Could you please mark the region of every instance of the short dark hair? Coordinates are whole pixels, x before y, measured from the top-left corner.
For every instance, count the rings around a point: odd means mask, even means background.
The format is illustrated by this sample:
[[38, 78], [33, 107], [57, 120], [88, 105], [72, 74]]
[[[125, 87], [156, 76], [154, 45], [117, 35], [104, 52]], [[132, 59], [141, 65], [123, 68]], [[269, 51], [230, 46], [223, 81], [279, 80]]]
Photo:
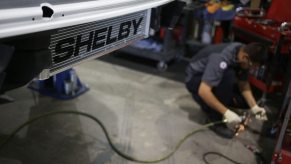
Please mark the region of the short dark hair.
[[268, 50], [266, 45], [265, 47], [265, 45], [261, 43], [254, 42], [252, 43], [247, 44], [242, 47], [242, 50], [249, 55], [251, 61], [255, 63], [262, 64], [266, 63], [266, 62], [268, 58]]

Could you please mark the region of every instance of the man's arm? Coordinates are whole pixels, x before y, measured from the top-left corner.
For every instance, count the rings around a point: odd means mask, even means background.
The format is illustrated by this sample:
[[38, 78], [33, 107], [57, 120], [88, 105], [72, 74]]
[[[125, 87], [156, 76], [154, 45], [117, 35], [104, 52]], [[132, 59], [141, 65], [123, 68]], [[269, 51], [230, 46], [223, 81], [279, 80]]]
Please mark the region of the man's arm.
[[205, 82], [201, 82], [198, 93], [199, 95], [204, 101], [209, 106], [213, 109], [219, 112], [223, 115], [223, 120], [228, 122], [230, 126], [231, 125], [234, 125], [240, 122], [241, 122], [241, 118], [235, 113], [225, 107], [215, 96], [212, 91], [212, 87], [206, 83]]
[[243, 96], [247, 102], [251, 109], [250, 109], [253, 114], [255, 114], [257, 119], [265, 121], [268, 120], [265, 109], [257, 105], [256, 101], [252, 93], [249, 82], [241, 81], [240, 80], [239, 85], [240, 89]]
[[239, 81], [239, 88], [242, 94], [250, 108], [252, 108], [257, 105], [256, 101], [252, 93], [250, 85], [248, 81]]
[[220, 113], [223, 114], [228, 110], [215, 96], [212, 91], [212, 87], [206, 83], [202, 81], [199, 87], [198, 93], [200, 97], [204, 100], [205, 103], [206, 101], [206, 104]]

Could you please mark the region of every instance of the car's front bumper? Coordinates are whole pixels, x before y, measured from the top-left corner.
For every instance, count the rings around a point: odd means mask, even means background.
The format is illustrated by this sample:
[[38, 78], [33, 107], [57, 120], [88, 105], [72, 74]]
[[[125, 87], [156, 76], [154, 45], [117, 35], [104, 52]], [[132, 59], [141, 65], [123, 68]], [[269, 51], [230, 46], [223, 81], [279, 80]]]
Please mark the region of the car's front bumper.
[[[10, 8], [0, 9], [0, 39], [15, 36], [50, 30], [80, 24], [107, 19], [128, 14], [160, 6], [169, 2], [173, 0], [170, 0], [106, 0], [86, 1], [82, 0], [82, 1], [73, 3], [55, 4], [41, 3], [33, 7], [14, 8]], [[43, 17], [43, 5], [53, 10], [53, 14], [51, 17]]]

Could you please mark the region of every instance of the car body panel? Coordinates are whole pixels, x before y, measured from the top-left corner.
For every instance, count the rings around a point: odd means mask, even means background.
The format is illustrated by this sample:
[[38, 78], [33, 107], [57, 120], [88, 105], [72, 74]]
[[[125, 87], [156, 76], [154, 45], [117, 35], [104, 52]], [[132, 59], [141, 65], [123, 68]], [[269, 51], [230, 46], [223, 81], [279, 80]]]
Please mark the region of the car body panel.
[[[173, 0], [123, 0], [114, 1], [108, 0], [84, 1], [82, 0], [81, 2], [67, 3], [60, 4], [48, 3], [42, 3], [35, 6], [19, 8], [0, 9], [0, 39], [3, 38], [38, 32], [60, 28], [80, 24], [111, 18], [128, 14], [144, 10], [153, 8], [167, 3]], [[50, 17], [43, 17], [43, 5], [53, 10], [53, 15]]]

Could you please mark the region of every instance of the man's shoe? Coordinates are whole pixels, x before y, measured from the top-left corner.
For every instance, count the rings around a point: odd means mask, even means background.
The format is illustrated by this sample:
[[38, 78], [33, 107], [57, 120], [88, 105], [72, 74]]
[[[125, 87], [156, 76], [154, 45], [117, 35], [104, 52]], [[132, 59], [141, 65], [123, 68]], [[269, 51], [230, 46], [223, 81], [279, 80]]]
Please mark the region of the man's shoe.
[[11, 103], [14, 102], [14, 99], [6, 95], [1, 95], [0, 93], [0, 105], [3, 104]]
[[224, 138], [231, 139], [235, 136], [235, 132], [227, 127], [225, 124], [216, 124], [218, 125], [211, 126], [210, 129], [218, 135]]

